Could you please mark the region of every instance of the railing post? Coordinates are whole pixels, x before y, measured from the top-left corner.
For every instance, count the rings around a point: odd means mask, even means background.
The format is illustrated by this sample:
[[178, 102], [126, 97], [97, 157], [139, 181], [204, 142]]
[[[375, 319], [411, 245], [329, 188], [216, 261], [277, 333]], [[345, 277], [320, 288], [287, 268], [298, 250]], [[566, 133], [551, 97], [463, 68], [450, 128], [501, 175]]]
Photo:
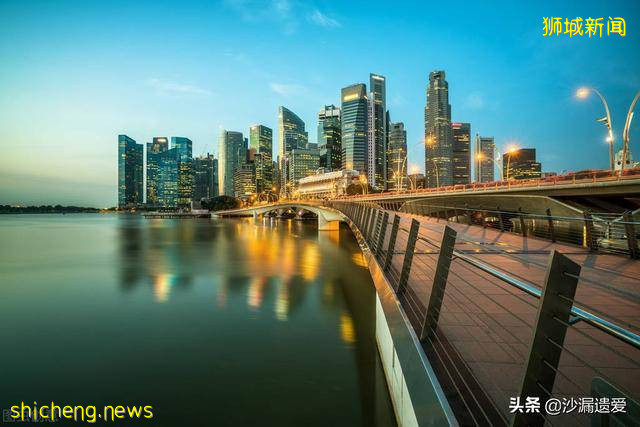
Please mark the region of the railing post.
[[407, 239], [407, 245], [404, 256], [403, 265], [396, 292], [400, 295], [404, 293], [406, 289], [409, 276], [416, 243], [420, 224], [416, 219], [412, 219], [410, 230]]
[[591, 213], [587, 211], [584, 212], [585, 232], [586, 242], [588, 247], [590, 251], [597, 251], [597, 244], [594, 238], [593, 231], [594, 233], [593, 224], [593, 219]]
[[379, 258], [382, 252], [382, 250], [386, 233], [387, 225], [388, 223], [389, 213], [385, 211], [383, 214], [378, 237], [378, 241], [376, 247], [376, 256]]
[[371, 215], [368, 225], [367, 223], [366, 234], [366, 239], [370, 246], [374, 240], [374, 233], [377, 222], [379, 210], [373, 207], [371, 209]]
[[380, 209], [374, 208], [373, 218], [370, 225], [369, 234], [368, 232], [369, 238], [369, 244], [372, 251], [375, 252], [375, 248], [374, 245], [377, 241], [377, 232], [378, 226], [382, 212]]
[[[530, 397], [539, 397], [541, 408], [545, 408], [545, 403], [553, 389], [556, 374], [569, 321], [581, 267], [567, 257], [554, 250], [551, 255], [546, 275], [545, 283], [539, 303], [527, 361], [520, 389], [520, 401], [524, 402]], [[540, 413], [521, 413], [517, 412], [512, 422], [511, 426], [542, 426], [545, 420]]]
[[431, 292], [427, 308], [420, 335], [420, 340], [423, 341], [427, 338], [437, 325], [442, 304], [450, 266], [452, 259], [455, 241], [457, 235], [456, 231], [448, 226], [446, 226], [444, 231], [437, 263]]
[[548, 221], [548, 225], [551, 241], [555, 243], [556, 241], [554, 226], [553, 220], [551, 215], [551, 211], [548, 207], [546, 211]]
[[638, 249], [636, 235], [635, 226], [631, 215], [628, 211], [623, 214], [623, 220], [625, 223], [625, 232], [627, 237], [627, 241], [629, 250], [629, 254], [632, 259], [638, 259]]
[[503, 232], [505, 231], [504, 222], [504, 217], [502, 211], [500, 211], [500, 207], [499, 206], [495, 209], [498, 213], [499, 223], [501, 232]]
[[456, 221], [456, 223], [457, 223], [461, 222], [459, 221], [458, 212], [457, 208], [454, 208], [454, 213]]
[[467, 215], [468, 225], [472, 225], [472, 216], [470, 210], [469, 211], [467, 207]]
[[395, 249], [395, 244], [399, 227], [400, 216], [395, 213], [393, 222], [389, 241], [385, 261], [383, 267], [383, 271], [387, 271], [391, 265], [392, 259]]
[[362, 233], [364, 238], [366, 239], [366, 232], [368, 224], [370, 220], [371, 213], [372, 213], [370, 208], [369, 207], [365, 207], [365, 213], [364, 220], [360, 229]]
[[522, 211], [522, 207], [518, 208], [520, 224], [521, 226], [521, 232], [523, 237], [526, 237], [527, 235], [526, 225], [524, 219], [524, 217]]
[[483, 209], [481, 212], [481, 216], [482, 224], [483, 228], [486, 228], [486, 213]]

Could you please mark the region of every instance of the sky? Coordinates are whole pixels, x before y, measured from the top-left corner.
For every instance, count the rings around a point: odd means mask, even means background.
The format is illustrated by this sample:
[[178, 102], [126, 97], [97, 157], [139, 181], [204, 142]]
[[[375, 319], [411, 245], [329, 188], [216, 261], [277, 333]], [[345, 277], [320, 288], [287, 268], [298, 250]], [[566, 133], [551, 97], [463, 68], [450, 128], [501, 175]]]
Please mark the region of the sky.
[[[72, 1], [0, 0], [0, 204], [72, 204], [88, 206], [114, 206], [117, 201], [117, 134], [126, 134], [143, 144], [155, 136], [186, 136], [194, 141], [194, 155], [210, 152], [217, 154], [219, 128], [247, 132], [251, 124], [260, 123], [271, 127], [277, 136], [277, 107], [283, 105], [297, 113], [306, 123], [311, 143], [316, 141], [317, 113], [326, 104], [340, 105], [340, 88], [355, 83], [368, 83], [370, 72], [387, 77], [387, 105], [393, 122], [403, 121], [407, 131], [410, 164], [424, 170], [424, 109], [429, 71], [446, 70], [453, 121], [470, 122], [472, 135], [494, 136], [498, 150], [511, 143], [536, 149], [544, 170], [557, 172], [608, 167], [606, 128], [595, 120], [604, 114], [601, 102], [594, 96], [582, 101], [574, 96], [577, 88], [586, 85], [598, 88], [610, 103], [617, 147], [621, 148], [621, 137], [627, 110], [640, 85], [640, 2], [476, 2], [436, 3], [422, 2], [251, 0], [195, 1]], [[543, 37], [543, 17], [604, 18], [603, 37], [567, 36]], [[610, 16], [626, 19], [626, 36], [606, 35], [606, 22]], [[640, 158], [640, 126], [637, 119], [631, 126], [630, 151]]]

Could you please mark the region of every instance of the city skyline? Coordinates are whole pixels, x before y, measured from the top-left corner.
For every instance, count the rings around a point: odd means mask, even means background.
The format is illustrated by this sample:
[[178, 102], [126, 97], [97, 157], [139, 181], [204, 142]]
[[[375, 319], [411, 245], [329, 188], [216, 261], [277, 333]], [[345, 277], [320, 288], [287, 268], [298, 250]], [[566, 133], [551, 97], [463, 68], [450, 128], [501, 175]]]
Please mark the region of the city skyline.
[[[410, 164], [424, 170], [424, 151], [418, 144], [424, 132], [422, 117], [429, 72], [445, 70], [453, 120], [472, 124], [472, 132], [494, 137], [497, 152], [509, 142], [535, 149], [546, 172], [607, 167], [605, 129], [594, 120], [603, 114], [597, 99], [576, 100], [574, 91], [583, 84], [600, 88], [612, 106], [615, 139], [619, 150], [624, 114], [638, 86], [638, 40], [639, 10], [637, 5], [585, 3], [552, 7], [527, 5], [518, 14], [508, 4], [489, 12], [473, 6], [468, 15], [447, 21], [445, 12], [428, 13], [425, 5], [407, 5], [400, 9], [387, 6], [375, 13], [359, 4], [338, 5], [279, 2], [289, 8], [280, 10], [268, 2], [225, 1], [211, 5], [195, 2], [186, 7], [165, 5], [154, 10], [139, 24], [139, 8], [113, 2], [119, 26], [96, 10], [75, 2], [31, 5], [5, 1], [0, 8], [5, 24], [0, 31], [0, 53], [10, 59], [0, 74], [7, 95], [0, 101], [3, 156], [0, 178], [0, 199], [6, 203], [54, 203], [111, 206], [117, 201], [114, 135], [125, 134], [144, 145], [158, 135], [183, 135], [193, 141], [193, 155], [216, 153], [219, 127], [249, 134], [249, 127], [256, 122], [277, 130], [277, 107], [282, 104], [296, 113], [306, 124], [310, 144], [316, 141], [317, 112], [325, 105], [340, 105], [340, 89], [356, 82], [366, 82], [370, 72], [386, 77], [387, 109], [391, 110], [391, 121], [405, 123]], [[592, 38], [542, 37], [543, 16], [575, 16], [623, 16], [627, 23], [627, 37]], [[344, 39], [349, 47], [367, 39], [358, 33], [363, 27], [389, 28], [400, 22], [404, 24], [376, 46], [368, 46], [377, 53], [344, 67], [351, 53], [331, 44]], [[638, 120], [631, 127], [631, 152], [638, 156]], [[306, 42], [322, 38], [323, 56], [303, 46]], [[164, 35], [145, 32], [151, 24], [165, 26]], [[268, 22], [275, 30], [263, 37], [260, 22]], [[169, 27], [173, 19], [193, 25]], [[393, 53], [394, 62], [382, 59]], [[274, 135], [274, 161], [278, 144]], [[232, 28], [232, 23], [241, 24], [239, 31]]]

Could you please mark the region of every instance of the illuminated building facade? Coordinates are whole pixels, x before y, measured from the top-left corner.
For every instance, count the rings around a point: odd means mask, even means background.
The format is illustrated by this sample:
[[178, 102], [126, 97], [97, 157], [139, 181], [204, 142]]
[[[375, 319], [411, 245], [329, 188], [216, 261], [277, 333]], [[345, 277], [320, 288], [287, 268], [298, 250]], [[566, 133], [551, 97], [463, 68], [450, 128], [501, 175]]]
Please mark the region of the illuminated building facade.
[[195, 171], [194, 184], [194, 193], [193, 197], [194, 201], [199, 201], [204, 198], [209, 199], [218, 195], [218, 182], [217, 178], [218, 172], [218, 162], [213, 155], [207, 153], [207, 155], [199, 156], [194, 159], [194, 167]]
[[532, 148], [522, 148], [512, 152], [508, 152], [503, 155], [503, 167], [505, 179], [513, 179], [517, 180], [530, 179], [537, 179], [541, 177], [541, 163], [536, 161], [536, 149]]
[[470, 129], [471, 127], [469, 123], [451, 123], [452, 135], [453, 142], [452, 149], [452, 182], [454, 185], [461, 184], [469, 184], [471, 180], [470, 135]]
[[171, 146], [176, 149], [177, 160], [178, 164], [178, 191], [177, 206], [186, 206], [190, 205], [192, 199], [194, 188], [194, 163], [192, 153], [192, 142], [190, 139], [183, 137], [171, 137]]
[[284, 107], [279, 107], [278, 122], [279, 164], [280, 174], [280, 194], [285, 197], [289, 195], [292, 185], [289, 177], [293, 175], [289, 172], [290, 162], [289, 157], [293, 149], [306, 149], [308, 142], [308, 134], [305, 130], [305, 123], [295, 113]]
[[387, 126], [388, 128], [386, 109], [386, 78], [380, 75], [370, 74], [369, 112], [370, 116], [368, 122], [368, 134], [369, 138], [368, 145], [369, 184], [375, 188], [384, 189], [387, 178], [387, 160], [386, 156], [387, 146]]
[[367, 153], [368, 137], [368, 112], [369, 108], [365, 84], [356, 84], [343, 88], [341, 92], [342, 132], [342, 169], [351, 169], [356, 170], [362, 174], [367, 175], [368, 165]]
[[475, 170], [475, 181], [480, 183], [487, 182], [491, 182], [495, 181], [494, 170], [495, 169], [494, 164], [495, 148], [494, 137], [483, 137], [476, 133], [475, 140], [474, 158]]
[[300, 179], [310, 176], [315, 174], [319, 168], [320, 154], [318, 149], [293, 149], [289, 156], [289, 168], [288, 166], [289, 176], [288, 180], [293, 188], [297, 188]]
[[143, 144], [139, 144], [134, 140], [126, 135], [118, 135], [118, 206], [121, 208], [128, 206], [135, 206], [143, 203]]
[[270, 191], [273, 186], [273, 162], [272, 158], [273, 140], [273, 133], [271, 128], [263, 125], [254, 125], [250, 127], [250, 134], [249, 145], [250, 149], [254, 150], [254, 160], [256, 172], [256, 193], [262, 193], [266, 191]]
[[247, 145], [242, 133], [238, 132], [221, 129], [219, 136], [219, 170], [219, 194], [222, 195], [234, 196], [234, 188], [233, 181], [235, 172], [238, 167], [246, 161], [247, 149]]
[[449, 103], [448, 86], [444, 71], [434, 71], [429, 74], [429, 84], [427, 88], [425, 114], [425, 181], [426, 187], [446, 186], [452, 184], [452, 159], [453, 155], [451, 121], [451, 107]]
[[169, 142], [167, 137], [154, 137], [151, 143], [147, 143], [146, 156], [146, 202], [147, 206], [158, 206], [158, 191], [159, 167], [158, 163], [160, 154], [166, 152], [169, 148]]
[[318, 145], [320, 152], [320, 167], [324, 168], [331, 171], [340, 170], [342, 163], [341, 132], [341, 127], [340, 108], [333, 105], [327, 105], [318, 113]]
[[256, 194], [256, 189], [255, 168], [253, 163], [246, 162], [240, 165], [235, 169], [233, 177], [233, 186], [234, 190], [233, 195], [238, 198], [243, 198], [246, 196]]

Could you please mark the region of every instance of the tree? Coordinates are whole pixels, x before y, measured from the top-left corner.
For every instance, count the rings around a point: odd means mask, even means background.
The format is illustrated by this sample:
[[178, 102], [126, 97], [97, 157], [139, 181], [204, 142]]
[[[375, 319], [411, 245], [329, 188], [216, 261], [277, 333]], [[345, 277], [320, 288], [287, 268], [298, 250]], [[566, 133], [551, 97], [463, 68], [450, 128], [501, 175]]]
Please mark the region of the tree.
[[202, 207], [211, 211], [229, 210], [239, 208], [241, 204], [240, 200], [230, 196], [223, 195], [221, 196], [217, 196], [210, 199], [202, 199]]
[[[346, 189], [346, 195], [352, 196], [353, 195], [362, 195], [363, 193], [363, 185], [365, 185], [365, 184], [357, 183], [351, 183]], [[366, 193], [370, 193], [374, 192], [374, 189], [368, 184], [366, 184]]]

